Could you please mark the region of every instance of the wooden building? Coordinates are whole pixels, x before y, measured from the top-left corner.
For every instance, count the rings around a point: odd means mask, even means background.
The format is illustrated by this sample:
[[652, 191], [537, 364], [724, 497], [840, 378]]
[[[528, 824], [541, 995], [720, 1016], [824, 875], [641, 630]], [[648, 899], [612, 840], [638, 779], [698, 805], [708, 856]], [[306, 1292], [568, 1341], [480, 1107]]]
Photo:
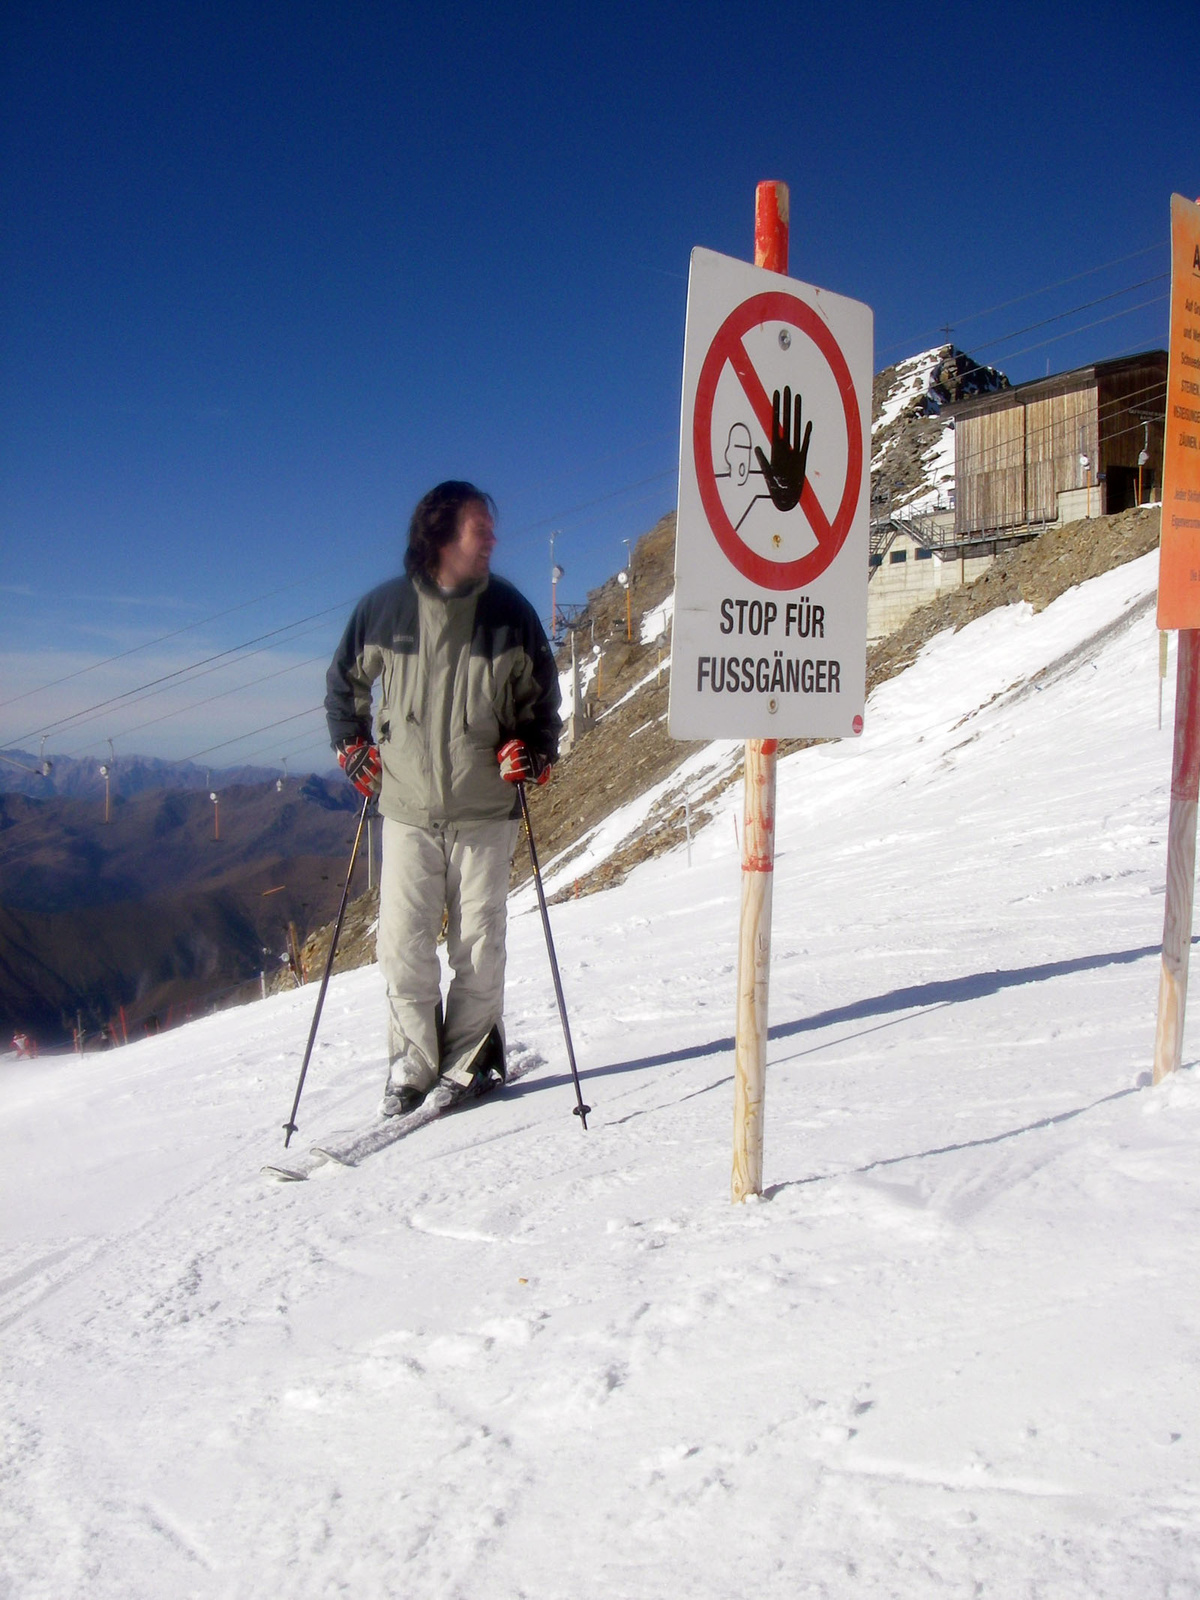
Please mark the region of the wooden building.
[[[1102, 362], [963, 401], [954, 406], [956, 483], [954, 541], [971, 541], [1006, 530], [1030, 529], [1087, 516], [1112, 513], [1157, 497], [1161, 484], [1167, 364], [1166, 351], [1154, 351]], [[1139, 468], [1139, 456], [1144, 450], [1148, 458]]]

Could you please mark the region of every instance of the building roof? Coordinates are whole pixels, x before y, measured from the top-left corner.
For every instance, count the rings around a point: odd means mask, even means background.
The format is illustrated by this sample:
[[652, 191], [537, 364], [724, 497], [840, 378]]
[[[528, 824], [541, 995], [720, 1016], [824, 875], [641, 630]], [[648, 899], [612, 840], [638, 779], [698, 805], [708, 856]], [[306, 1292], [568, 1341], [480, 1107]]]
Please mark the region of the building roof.
[[1099, 362], [1030, 381], [988, 394], [970, 397], [942, 408], [942, 415], [955, 417], [979, 415], [1085, 388], [1110, 375], [1148, 365], [1162, 366], [1165, 378], [1168, 357], [1166, 350], [1155, 349]]

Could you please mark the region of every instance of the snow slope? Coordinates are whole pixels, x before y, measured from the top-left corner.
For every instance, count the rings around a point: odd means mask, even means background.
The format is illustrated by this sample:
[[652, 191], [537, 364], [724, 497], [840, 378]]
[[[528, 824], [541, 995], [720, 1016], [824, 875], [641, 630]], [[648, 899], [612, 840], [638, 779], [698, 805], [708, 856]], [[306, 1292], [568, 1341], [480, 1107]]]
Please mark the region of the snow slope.
[[[0, 1595], [34, 1597], [571, 1597], [1182, 1597], [1200, 1593], [1200, 1086], [1191, 1049], [1174, 1082], [1148, 1088], [1162, 915], [1172, 696], [1158, 730], [1152, 556], [1074, 590], [1038, 616], [1016, 606], [932, 641], [912, 668], [874, 694], [863, 739], [805, 751], [781, 764], [764, 1202], [729, 1205], [733, 990], [739, 875], [732, 819], [721, 812], [692, 848], [639, 867], [621, 888], [554, 909], [556, 939], [592, 1120], [578, 1128], [536, 914], [518, 907], [510, 937], [509, 1036], [545, 1063], [501, 1096], [427, 1128], [355, 1170], [326, 1169], [306, 1185], [269, 1187], [256, 1169], [278, 1150], [314, 999], [312, 989], [218, 1016], [106, 1057], [0, 1064], [0, 1323], [3, 1328]], [[300, 1116], [304, 1136], [323, 1134], [372, 1110], [382, 1076], [379, 976], [370, 968], [334, 980]]]

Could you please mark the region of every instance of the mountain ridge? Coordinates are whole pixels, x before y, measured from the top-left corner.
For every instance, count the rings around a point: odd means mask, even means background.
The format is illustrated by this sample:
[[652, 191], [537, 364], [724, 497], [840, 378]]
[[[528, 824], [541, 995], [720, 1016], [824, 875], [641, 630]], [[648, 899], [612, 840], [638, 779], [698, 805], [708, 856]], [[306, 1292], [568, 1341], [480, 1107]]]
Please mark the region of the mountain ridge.
[[[330, 782], [313, 776], [277, 789], [276, 784], [236, 785], [222, 792], [216, 809], [203, 791], [151, 789], [123, 800], [108, 824], [92, 798], [0, 795], [0, 1028], [21, 1028], [48, 1043], [68, 1036], [80, 1013], [88, 1030], [100, 1029], [124, 1006], [127, 1023], [143, 1024], [180, 1002], [192, 1005], [280, 965], [291, 922], [306, 927], [331, 916], [340, 896], [359, 809], [355, 791], [340, 778]], [[366, 859], [356, 870], [358, 886], [366, 888]]]
[[[280, 781], [279, 770], [249, 764], [219, 768], [124, 752], [111, 762], [108, 786], [111, 801], [116, 804], [148, 790], [210, 790]], [[5, 749], [0, 766], [0, 794], [21, 794], [33, 799], [104, 797], [105, 779], [101, 768], [109, 764], [97, 758], [59, 755], [50, 748], [43, 756], [20, 748]], [[304, 773], [294, 773], [289, 781], [303, 782]], [[331, 760], [329, 776], [337, 771]], [[45, 765], [50, 767], [49, 773], [42, 772]]]

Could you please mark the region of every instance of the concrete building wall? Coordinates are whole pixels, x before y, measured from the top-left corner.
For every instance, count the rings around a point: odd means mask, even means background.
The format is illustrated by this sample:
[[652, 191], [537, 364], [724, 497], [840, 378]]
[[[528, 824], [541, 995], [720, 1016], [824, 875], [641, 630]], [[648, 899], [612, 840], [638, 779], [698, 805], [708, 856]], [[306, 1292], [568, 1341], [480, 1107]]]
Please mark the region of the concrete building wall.
[[926, 550], [907, 535], [898, 535], [883, 555], [882, 563], [873, 569], [869, 580], [867, 622], [868, 642], [873, 643], [895, 630], [916, 610], [945, 590], [961, 587], [985, 572], [995, 559], [991, 553], [975, 557], [943, 559], [939, 554]]
[[1104, 512], [1104, 489], [1102, 485], [1094, 483], [1087, 487], [1059, 491], [1057, 498], [1057, 520], [1060, 526], [1070, 522], [1101, 516]]

